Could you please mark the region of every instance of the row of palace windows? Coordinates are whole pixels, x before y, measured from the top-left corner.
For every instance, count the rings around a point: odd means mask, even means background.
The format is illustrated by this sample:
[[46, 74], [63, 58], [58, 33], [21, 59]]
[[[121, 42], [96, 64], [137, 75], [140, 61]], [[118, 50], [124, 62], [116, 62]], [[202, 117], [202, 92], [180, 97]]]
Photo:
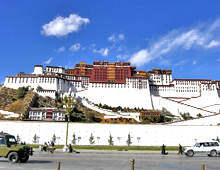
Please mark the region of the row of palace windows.
[[176, 90], [176, 92], [198, 92], [198, 90]]
[[176, 89], [197, 89], [197, 87], [176, 87]]
[[[126, 88], [126, 85], [124, 84], [100, 84], [102, 85], [93, 84], [92, 87], [96, 87], [101, 88], [99, 87], [106, 88]], [[147, 83], [137, 84], [138, 83], [134, 84], [133, 82], [132, 87], [133, 88], [147, 88]], [[129, 88], [129, 84], [127, 87]]]
[[[45, 118], [37, 117], [32, 117], [31, 115], [30, 119], [33, 120], [43, 120]], [[56, 120], [65, 121], [65, 118], [59, 117], [60, 118], [56, 118]]]
[[[153, 83], [161, 83], [161, 81], [153, 81]], [[167, 83], [167, 82], [166, 81], [166, 83]]]
[[213, 89], [211, 88], [203, 88], [203, 91], [206, 91], [204, 90], [209, 91], [214, 91], [214, 87]]
[[37, 81], [38, 79], [40, 84], [41, 82], [44, 83], [54, 83], [55, 82], [55, 78], [39, 78], [41, 79], [35, 78], [8, 78], [8, 83], [10, 83], [10, 79], [11, 79], [11, 83], [13, 83], [14, 80], [14, 83], [17, 83], [18, 80], [18, 83], [28, 83], [28, 79], [30, 82], [31, 83], [37, 83]]
[[174, 91], [174, 89], [150, 89], [150, 91]]
[[[30, 112], [29, 115], [39, 115], [46, 116], [46, 112]], [[54, 116], [65, 116], [67, 114], [63, 113], [53, 113]]]
[[[96, 87], [101, 88], [99, 87], [106, 88], [126, 88], [126, 84], [100, 84], [102, 85], [98, 84], [100, 85], [94, 84], [92, 84], [92, 87]], [[128, 87], [129, 89], [129, 86]]]
[[176, 81], [176, 85], [197, 85], [201, 84], [201, 81]]
[[64, 70], [61, 68], [46, 68], [47, 71], [58, 72]]
[[145, 85], [140, 85], [142, 84], [138, 85], [132, 85], [132, 88], [136, 88], [145, 89], [148, 87]]
[[68, 85], [71, 87], [80, 87], [80, 85], [79, 84], [71, 83]]
[[127, 76], [130, 75], [128, 73], [124, 73], [112, 72], [95, 72], [95, 76], [100, 76], [104, 75], [102, 76], [112, 74], [120, 76], [124, 76], [122, 75]]
[[67, 79], [74, 80], [80, 80], [80, 78], [75, 76], [66, 76]]

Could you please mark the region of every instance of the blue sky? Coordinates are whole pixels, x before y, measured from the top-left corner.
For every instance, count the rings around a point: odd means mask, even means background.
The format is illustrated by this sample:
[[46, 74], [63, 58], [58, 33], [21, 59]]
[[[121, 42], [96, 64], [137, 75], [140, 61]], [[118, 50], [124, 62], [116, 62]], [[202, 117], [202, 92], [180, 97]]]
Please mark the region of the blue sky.
[[154, 68], [169, 69], [173, 70], [173, 78], [205, 79], [220, 80], [220, 0], [186, 0], [182, 1], [174, 0], [102, 0], [38, 0], [26, 1], [0, 0], [0, 65], [0, 84], [4, 82], [6, 76], [15, 75], [19, 72], [32, 73], [34, 69], [34, 65], [40, 65], [61, 66], [67, 68], [74, 68], [75, 64], [83, 61], [89, 64], [99, 60], [112, 62], [119, 61], [130, 61], [132, 65], [136, 65], [137, 70], [150, 70]]

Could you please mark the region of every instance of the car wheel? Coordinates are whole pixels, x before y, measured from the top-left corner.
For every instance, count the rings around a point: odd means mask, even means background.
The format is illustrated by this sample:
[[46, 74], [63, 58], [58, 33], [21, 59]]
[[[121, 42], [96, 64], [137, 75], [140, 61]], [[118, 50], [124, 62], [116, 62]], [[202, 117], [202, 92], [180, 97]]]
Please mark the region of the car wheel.
[[191, 157], [195, 154], [194, 153], [192, 150], [190, 150], [188, 151], [187, 152], [187, 156]]
[[217, 156], [217, 152], [214, 150], [213, 149], [210, 153], [211, 157], [213, 157]]
[[28, 161], [29, 159], [29, 155], [25, 155], [25, 156], [19, 158], [21, 159], [19, 159], [21, 163], [24, 163]]
[[10, 163], [14, 163], [18, 162], [19, 158], [19, 155], [15, 152], [11, 152], [8, 156], [8, 162]]

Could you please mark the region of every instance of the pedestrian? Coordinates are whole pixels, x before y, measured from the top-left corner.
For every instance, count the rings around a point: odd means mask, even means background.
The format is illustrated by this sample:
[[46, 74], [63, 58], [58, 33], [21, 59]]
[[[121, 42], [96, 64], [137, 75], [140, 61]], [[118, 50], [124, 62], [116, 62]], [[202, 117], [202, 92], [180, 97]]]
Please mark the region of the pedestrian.
[[49, 141], [48, 140], [48, 145], [50, 148], [51, 145]]
[[51, 141], [51, 146], [54, 147], [55, 147], [55, 145], [53, 141]]
[[73, 149], [71, 144], [68, 145], [69, 152], [67, 153], [72, 153]]
[[43, 150], [46, 152], [48, 146], [46, 142], [44, 142]]
[[165, 147], [166, 147], [164, 144], [160, 147], [162, 147], [162, 151], [161, 154], [166, 155], [169, 153], [165, 151]]
[[178, 156], [179, 154], [183, 155], [183, 152], [181, 144], [179, 142], [179, 149]]

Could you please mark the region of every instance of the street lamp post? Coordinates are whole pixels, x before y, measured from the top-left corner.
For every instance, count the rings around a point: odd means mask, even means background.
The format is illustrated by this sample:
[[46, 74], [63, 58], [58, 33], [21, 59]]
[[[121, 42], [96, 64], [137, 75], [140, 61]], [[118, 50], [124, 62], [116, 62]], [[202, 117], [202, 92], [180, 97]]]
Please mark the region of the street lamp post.
[[66, 138], [65, 145], [63, 149], [64, 152], [67, 152], [68, 150], [67, 142], [68, 140], [68, 131], [69, 121], [67, 121], [66, 130]]
[[63, 106], [66, 111], [66, 113], [68, 117], [66, 128], [66, 138], [65, 145], [63, 149], [64, 152], [67, 152], [68, 150], [67, 142], [68, 140], [68, 130], [70, 118], [70, 113], [73, 111], [74, 107], [74, 97], [69, 96], [67, 97], [65, 96], [62, 101], [62, 102], [64, 106]]

